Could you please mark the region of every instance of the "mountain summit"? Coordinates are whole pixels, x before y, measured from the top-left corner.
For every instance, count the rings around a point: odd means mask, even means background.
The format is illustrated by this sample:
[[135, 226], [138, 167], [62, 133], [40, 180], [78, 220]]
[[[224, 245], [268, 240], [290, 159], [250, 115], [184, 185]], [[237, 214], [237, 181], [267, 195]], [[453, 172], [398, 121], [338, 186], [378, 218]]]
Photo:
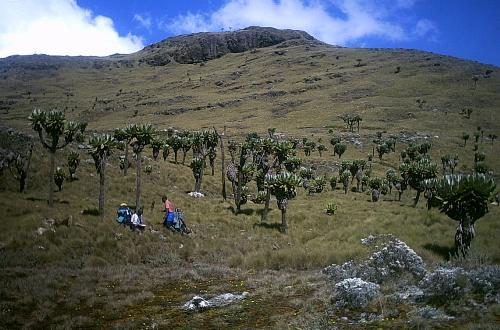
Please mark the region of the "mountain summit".
[[284, 29], [282, 30], [269, 27], [260, 27], [252, 26], [241, 30], [224, 32], [205, 32], [172, 37], [146, 47], [137, 53], [141, 62], [145, 62], [154, 66], [160, 66], [168, 64], [173, 60], [181, 64], [196, 63], [217, 58], [229, 53], [239, 53], [253, 49], [273, 46], [282, 42], [292, 40], [299, 42], [304, 41], [318, 41], [307, 33], [303, 31]]

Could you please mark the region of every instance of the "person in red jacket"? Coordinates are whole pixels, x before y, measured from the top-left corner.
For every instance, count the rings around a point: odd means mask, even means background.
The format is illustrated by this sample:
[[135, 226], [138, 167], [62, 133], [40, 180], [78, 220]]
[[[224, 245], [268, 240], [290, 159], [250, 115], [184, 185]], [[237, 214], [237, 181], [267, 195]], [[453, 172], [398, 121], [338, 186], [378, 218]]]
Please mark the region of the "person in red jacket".
[[175, 208], [173, 204], [168, 198], [167, 196], [163, 195], [162, 200], [164, 208], [163, 212], [167, 212], [163, 224], [168, 227], [172, 226], [174, 225], [175, 217]]

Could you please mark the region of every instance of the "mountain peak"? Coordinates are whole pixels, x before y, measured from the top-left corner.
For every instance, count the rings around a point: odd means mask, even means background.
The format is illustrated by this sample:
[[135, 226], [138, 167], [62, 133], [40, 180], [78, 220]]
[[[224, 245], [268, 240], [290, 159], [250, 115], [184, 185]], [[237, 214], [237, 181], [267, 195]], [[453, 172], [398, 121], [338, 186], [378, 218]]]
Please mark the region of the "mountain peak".
[[182, 64], [196, 63], [218, 58], [229, 53], [238, 53], [257, 48], [269, 47], [286, 41], [293, 40], [305, 42], [320, 42], [304, 31], [266, 27], [251, 26], [249, 27], [235, 31], [211, 32], [203, 32], [172, 37], [146, 47], [137, 53], [140, 57], [140, 61], [156, 66], [166, 65], [173, 60]]

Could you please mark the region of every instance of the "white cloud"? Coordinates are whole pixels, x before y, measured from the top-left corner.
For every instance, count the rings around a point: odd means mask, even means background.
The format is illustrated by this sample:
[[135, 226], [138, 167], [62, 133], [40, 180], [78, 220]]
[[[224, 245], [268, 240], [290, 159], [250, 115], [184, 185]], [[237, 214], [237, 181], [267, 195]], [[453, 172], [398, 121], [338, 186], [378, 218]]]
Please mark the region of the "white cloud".
[[105, 16], [95, 15], [90, 11], [78, 6], [75, 0], [1, 0], [0, 5], [0, 58], [15, 54], [28, 54], [41, 53], [53, 55], [96, 55], [101, 56], [116, 53], [130, 53], [143, 48], [143, 42], [141, 38], [131, 34], [121, 37], [114, 27], [111, 19]]
[[159, 28], [176, 33], [190, 33], [204, 31], [217, 31], [223, 29], [238, 29], [253, 25], [304, 30], [318, 39], [331, 44], [344, 45], [354, 44], [364, 37], [378, 37], [394, 41], [405, 40], [415, 35], [400, 18], [402, 12], [410, 10], [417, 0], [274, 0], [228, 0], [217, 10], [209, 14], [189, 13], [177, 16], [174, 20], [161, 24]]
[[413, 33], [417, 36], [422, 38], [425, 37], [432, 41], [436, 41], [439, 31], [435, 24], [431, 21], [427, 19], [420, 19], [417, 23], [413, 31]]
[[136, 14], [133, 16], [133, 20], [138, 22], [141, 26], [151, 32], [152, 22], [150, 15], [146, 15]]

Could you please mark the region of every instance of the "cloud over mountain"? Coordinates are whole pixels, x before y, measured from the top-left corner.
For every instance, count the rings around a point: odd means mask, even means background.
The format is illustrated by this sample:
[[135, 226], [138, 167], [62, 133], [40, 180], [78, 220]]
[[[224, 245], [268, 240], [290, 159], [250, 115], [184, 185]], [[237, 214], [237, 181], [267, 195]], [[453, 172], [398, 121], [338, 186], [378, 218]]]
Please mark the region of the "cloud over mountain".
[[48, 0], [44, 1], [30, 0], [2, 0], [0, 4], [0, 58], [15, 54], [28, 54], [41, 53], [53, 55], [109, 55], [115, 53], [129, 53], [143, 48], [143, 42], [140, 37], [130, 34], [122, 36], [116, 30], [111, 19], [100, 15], [95, 15], [90, 11], [79, 6], [75, 0]]
[[[409, 27], [407, 22], [401, 22], [399, 13], [410, 10], [416, 0], [400, 0], [396, 1], [382, 0], [378, 1], [356, 0], [334, 0], [330, 1], [322, 0], [311, 1], [303, 0], [231, 0], [226, 2], [216, 11], [209, 13], [188, 13], [180, 15], [168, 22], [163, 22], [162, 27], [175, 33], [187, 33], [203, 31], [217, 31], [223, 29], [237, 29], [253, 25], [304, 30], [317, 38], [330, 44], [347, 45], [365, 37], [378, 37], [395, 41], [404, 40], [415, 35], [416, 27]], [[422, 28], [417, 29], [421, 32]]]

